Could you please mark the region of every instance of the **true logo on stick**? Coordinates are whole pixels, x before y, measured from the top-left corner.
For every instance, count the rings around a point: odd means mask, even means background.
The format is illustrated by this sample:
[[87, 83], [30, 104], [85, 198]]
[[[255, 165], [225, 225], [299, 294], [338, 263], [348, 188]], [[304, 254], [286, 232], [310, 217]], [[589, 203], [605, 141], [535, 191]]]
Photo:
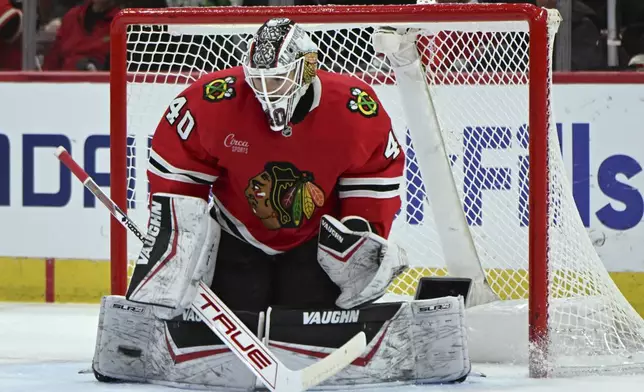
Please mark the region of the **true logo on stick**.
[[[234, 322], [232, 318], [228, 316], [227, 312], [223, 310], [223, 307], [218, 305], [213, 298], [201, 293], [201, 297], [206, 301], [200, 308], [203, 312], [204, 319], [210, 320], [218, 324], [216, 327], [219, 331], [230, 337], [230, 339], [239, 350], [239, 352], [246, 356], [256, 367], [260, 372], [276, 363], [253, 342], [253, 337], [239, 325]], [[268, 375], [261, 372], [266, 376]]]

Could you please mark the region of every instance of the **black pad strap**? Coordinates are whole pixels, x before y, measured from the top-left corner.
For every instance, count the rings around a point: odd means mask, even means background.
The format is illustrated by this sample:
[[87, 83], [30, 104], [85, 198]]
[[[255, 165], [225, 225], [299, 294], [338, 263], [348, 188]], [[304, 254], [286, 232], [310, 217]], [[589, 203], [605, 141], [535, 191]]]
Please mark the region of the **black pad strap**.
[[415, 296], [415, 300], [431, 299], [440, 298], [448, 296], [463, 296], [465, 301], [470, 290], [472, 280], [468, 278], [442, 277], [424, 277], [419, 280]]

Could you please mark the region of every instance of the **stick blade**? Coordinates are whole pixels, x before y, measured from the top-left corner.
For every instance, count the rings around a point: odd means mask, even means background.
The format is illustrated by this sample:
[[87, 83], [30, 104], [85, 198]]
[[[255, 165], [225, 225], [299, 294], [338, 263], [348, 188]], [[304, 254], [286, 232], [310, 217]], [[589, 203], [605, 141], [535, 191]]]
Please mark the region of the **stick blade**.
[[301, 370], [301, 391], [306, 390], [317, 385], [336, 374], [357, 359], [360, 355], [364, 353], [367, 344], [366, 340], [366, 336], [364, 332], [360, 332], [342, 346], [323, 359], [308, 367]]

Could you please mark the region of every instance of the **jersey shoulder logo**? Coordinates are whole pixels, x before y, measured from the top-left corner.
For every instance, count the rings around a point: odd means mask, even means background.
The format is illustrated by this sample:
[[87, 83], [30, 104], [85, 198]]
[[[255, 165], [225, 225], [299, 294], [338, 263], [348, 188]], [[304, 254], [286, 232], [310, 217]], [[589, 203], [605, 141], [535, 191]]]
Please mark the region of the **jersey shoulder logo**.
[[211, 81], [205, 84], [203, 88], [203, 99], [210, 102], [218, 102], [224, 100], [229, 100], [235, 97], [236, 95], [235, 85], [236, 81], [236, 77], [232, 76], [226, 76], [228, 77], [219, 78]]
[[352, 112], [356, 112], [367, 118], [373, 117], [377, 116], [379, 108], [377, 102], [370, 94], [365, 91], [361, 89], [353, 86], [350, 90], [351, 96], [347, 104], [347, 108]]
[[324, 206], [325, 198], [323, 190], [315, 183], [313, 173], [306, 171], [301, 171], [292, 164], [287, 162], [269, 162], [264, 166], [264, 171], [249, 180], [245, 192], [246, 199], [255, 216], [259, 218], [267, 229], [274, 230], [282, 228], [296, 228], [300, 226], [304, 219], [310, 219], [317, 208]]

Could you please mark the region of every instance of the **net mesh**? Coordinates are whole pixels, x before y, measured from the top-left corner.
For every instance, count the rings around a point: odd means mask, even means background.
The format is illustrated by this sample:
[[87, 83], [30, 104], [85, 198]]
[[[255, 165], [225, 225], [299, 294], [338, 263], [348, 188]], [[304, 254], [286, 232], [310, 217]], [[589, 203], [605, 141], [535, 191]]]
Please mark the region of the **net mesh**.
[[[417, 43], [446, 151], [451, 162], [452, 174], [480, 263], [492, 290], [501, 300], [519, 300], [528, 298], [528, 207], [529, 183], [528, 92], [529, 38], [527, 22], [472, 22], [468, 23], [430, 23], [411, 25], [421, 30]], [[550, 211], [549, 220], [550, 329], [554, 338], [549, 351], [561, 366], [603, 367], [614, 362], [592, 362], [609, 354], [618, 357], [616, 364], [635, 363], [634, 354], [644, 350], [643, 321], [619, 292], [598, 257], [577, 212], [562, 157], [557, 128], [549, 111], [542, 114], [550, 119], [548, 132], [549, 154], [548, 166]], [[146, 222], [147, 183], [145, 174], [150, 137], [172, 98], [190, 83], [206, 73], [240, 64], [249, 36], [259, 25], [129, 25], [127, 32], [128, 209], [137, 221]], [[377, 25], [304, 25], [320, 48], [320, 69], [350, 74], [372, 85], [392, 118], [394, 129], [406, 152], [405, 185], [401, 193], [402, 207], [395, 220], [391, 238], [406, 248], [412, 266], [391, 285], [390, 292], [413, 296], [419, 277], [450, 275], [444, 255], [453, 244], [441, 244], [412, 140], [406, 124], [394, 73], [382, 56], [375, 53], [370, 39]], [[134, 261], [139, 250], [136, 240], [128, 240], [128, 257]], [[578, 359], [580, 355], [595, 358], [585, 362]]]

